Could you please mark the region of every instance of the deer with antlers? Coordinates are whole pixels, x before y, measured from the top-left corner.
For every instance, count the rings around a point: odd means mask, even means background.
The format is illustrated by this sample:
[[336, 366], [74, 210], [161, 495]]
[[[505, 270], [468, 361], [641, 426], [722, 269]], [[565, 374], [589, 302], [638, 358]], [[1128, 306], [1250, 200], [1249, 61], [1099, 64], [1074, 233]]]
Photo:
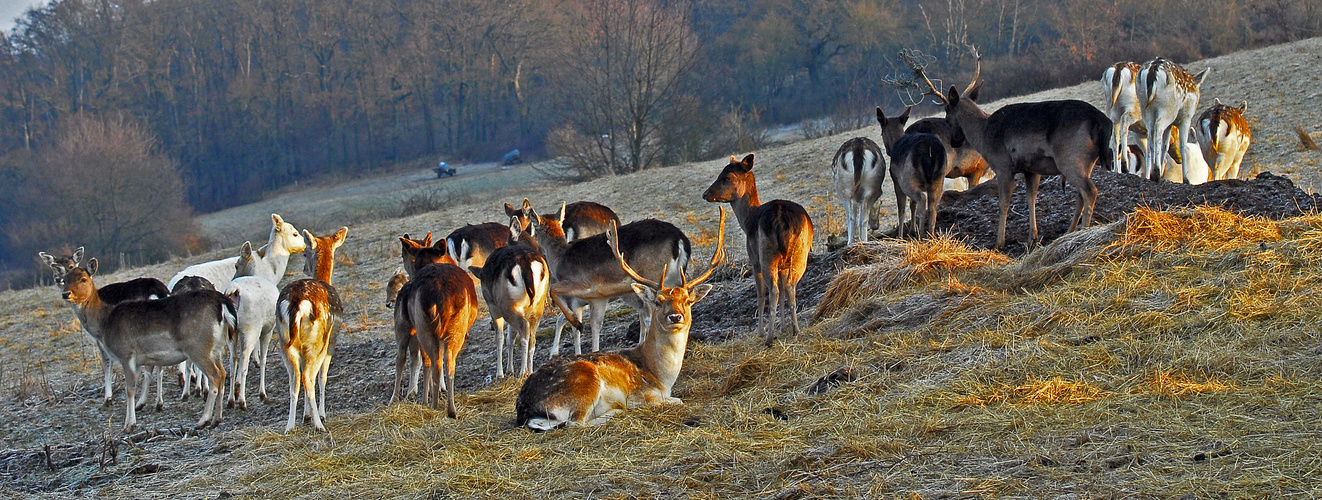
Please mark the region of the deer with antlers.
[[943, 118], [925, 118], [905, 127], [913, 106], [907, 106], [904, 112], [894, 117], [886, 117], [882, 109], [877, 107], [877, 118], [882, 130], [883, 142], [887, 136], [898, 137], [904, 134], [917, 133], [925, 133], [935, 135], [948, 148], [954, 152], [953, 164], [945, 175], [946, 179], [964, 179], [967, 189], [978, 185], [988, 173], [989, 168], [984, 158], [967, 142], [953, 146], [954, 130]]
[[691, 281], [681, 275], [678, 287], [666, 287], [667, 268], [656, 274], [660, 282], [646, 278], [631, 267], [621, 250], [620, 239], [613, 228], [608, 234], [609, 244], [617, 265], [635, 282], [630, 286], [650, 317], [647, 336], [637, 347], [613, 353], [592, 353], [554, 359], [540, 368], [525, 381], [516, 399], [516, 424], [538, 431], [546, 431], [565, 426], [588, 426], [601, 424], [625, 409], [662, 403], [683, 404], [681, 400], [670, 395], [681, 370], [692, 321], [692, 306], [708, 294], [713, 286], [704, 283], [723, 259], [724, 213], [721, 209], [718, 242], [708, 270]]
[[1105, 70], [1101, 80], [1108, 97], [1105, 108], [1106, 113], [1112, 124], [1111, 146], [1112, 150], [1111, 167], [1113, 171], [1118, 173], [1124, 171], [1133, 174], [1138, 173], [1139, 165], [1129, 162], [1126, 153], [1129, 149], [1128, 141], [1130, 127], [1141, 120], [1141, 108], [1136, 88], [1136, 83], [1141, 66], [1133, 62], [1118, 62]]
[[1077, 100], [1048, 101], [1008, 105], [988, 115], [975, 102], [983, 83], [977, 80], [980, 70], [980, 58], [974, 49], [973, 54], [979, 61], [979, 70], [962, 94], [952, 85], [946, 95], [935, 88], [921, 66], [911, 64], [910, 68], [926, 85], [926, 94], [934, 96], [944, 106], [947, 121], [955, 128], [955, 135], [964, 137], [986, 160], [996, 177], [1000, 214], [997, 230], [997, 248], [1004, 248], [1005, 231], [1016, 174], [1025, 176], [1031, 242], [1037, 242], [1036, 201], [1037, 189], [1043, 175], [1060, 175], [1077, 190], [1077, 205], [1068, 231], [1090, 225], [1098, 191], [1090, 176], [1099, 159], [1110, 156], [1111, 123], [1105, 114], [1090, 104]]
[[[342, 322], [343, 306], [339, 296], [331, 281], [334, 264], [334, 253], [343, 243], [347, 235], [347, 227], [343, 227], [330, 237], [317, 237], [309, 231], [303, 230], [313, 251], [305, 260], [305, 270], [315, 278], [297, 280], [285, 286], [280, 292], [277, 308], [279, 319], [277, 330], [279, 334], [290, 384], [290, 408], [285, 433], [293, 431], [298, 406], [300, 389], [306, 392], [304, 414], [317, 431], [326, 431], [324, 426], [326, 382], [334, 348]], [[318, 401], [318, 382], [320, 386], [320, 400]]]
[[[1148, 132], [1148, 138], [1143, 177], [1153, 179], [1160, 177], [1165, 154], [1171, 143], [1171, 128], [1175, 128], [1181, 139], [1178, 143], [1181, 159], [1189, 156], [1188, 139], [1194, 137], [1190, 135], [1200, 94], [1200, 87], [1211, 68], [1206, 69], [1196, 74], [1192, 74], [1174, 62], [1158, 57], [1140, 69], [1136, 85], [1137, 95], [1142, 107], [1142, 121]], [[1187, 172], [1181, 176], [1188, 183], [1189, 176]]]
[[785, 200], [773, 200], [764, 204], [760, 201], [753, 172], [754, 154], [750, 153], [740, 160], [732, 156], [729, 163], [702, 195], [704, 200], [714, 203], [729, 203], [746, 236], [747, 256], [753, 269], [758, 298], [758, 329], [764, 337], [767, 346], [773, 344], [779, 325], [779, 306], [783, 300], [790, 313], [792, 333], [799, 334], [796, 294], [797, 285], [806, 270], [807, 259], [813, 240], [813, 224], [805, 209], [799, 204]]
[[832, 184], [835, 194], [845, 202], [847, 244], [852, 244], [856, 241], [867, 242], [869, 228], [875, 226], [876, 218], [872, 208], [881, 196], [885, 173], [885, 161], [877, 144], [867, 137], [855, 137], [843, 143], [832, 158]]
[[1198, 119], [1197, 140], [1206, 163], [1213, 165], [1211, 180], [1238, 179], [1240, 166], [1251, 141], [1251, 132], [1248, 124], [1243, 115], [1247, 108], [1247, 101], [1243, 101], [1239, 107], [1226, 106], [1217, 99], [1214, 105], [1202, 113]]

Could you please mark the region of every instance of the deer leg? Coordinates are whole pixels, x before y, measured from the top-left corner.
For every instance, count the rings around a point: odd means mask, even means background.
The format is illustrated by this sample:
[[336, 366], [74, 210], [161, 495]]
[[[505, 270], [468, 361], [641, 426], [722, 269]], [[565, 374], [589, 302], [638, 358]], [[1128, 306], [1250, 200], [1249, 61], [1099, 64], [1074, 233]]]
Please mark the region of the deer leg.
[[415, 338], [409, 345], [409, 349], [411, 360], [411, 377], [409, 389], [406, 398], [417, 400], [419, 387], [419, 380], [421, 379], [424, 366], [424, 357]]
[[766, 315], [767, 307], [766, 302], [767, 298], [767, 294], [766, 290], [768, 277], [758, 269], [754, 275], [757, 295], [757, 322], [756, 327], [757, 333], [763, 336], [765, 344], [770, 345], [772, 338], [771, 330], [768, 328]]
[[400, 388], [403, 378], [404, 369], [409, 357], [409, 343], [407, 339], [397, 339], [397, 346], [395, 360], [395, 376], [391, 398], [388, 404], [394, 404], [398, 399]]
[[900, 189], [900, 184], [898, 180], [894, 181], [895, 193], [897, 201], [897, 215], [898, 219], [897, 234], [897, 239], [903, 239], [905, 232], [905, 206], [907, 198]]
[[325, 429], [318, 413], [318, 404], [316, 390], [316, 378], [320, 364], [320, 360], [313, 356], [309, 356], [310, 359], [306, 359], [302, 372], [300, 375], [305, 395], [304, 408], [304, 414], [305, 420], [310, 422], [317, 431], [324, 431]]
[[496, 342], [496, 375], [498, 379], [505, 377], [505, 362], [504, 358], [507, 333], [504, 319], [493, 311], [491, 319], [492, 320], [491, 327], [495, 332]]
[[795, 336], [798, 336], [800, 332], [799, 328], [798, 309], [796, 296], [797, 280], [792, 279], [792, 272], [787, 270], [782, 280], [784, 287], [782, 294], [785, 298], [785, 305], [790, 314], [792, 331]]
[[104, 407], [111, 404], [113, 400], [113, 394], [112, 390], [114, 373], [112, 359], [105, 346], [101, 341], [95, 338], [101, 358], [103, 367], [104, 380], [103, 389], [104, 395], [102, 403]]
[[589, 302], [591, 312], [592, 353], [600, 351], [600, 333], [604, 324], [604, 318], [608, 303], [608, 299], [594, 299]]
[[1007, 172], [1003, 174], [997, 173], [995, 180], [997, 183], [997, 191], [1000, 214], [997, 230], [997, 243], [996, 248], [1000, 249], [1004, 248], [1006, 236], [1006, 228], [1014, 184], [1014, 172]]
[[191, 394], [191, 385], [192, 379], [190, 370], [187, 361], [179, 363], [178, 370], [180, 371], [183, 385], [180, 400], [186, 402]]
[[274, 325], [266, 325], [262, 331], [260, 341], [260, 354], [253, 359], [258, 361], [260, 373], [259, 378], [259, 394], [261, 399], [265, 402], [269, 401], [266, 390], [265, 377], [265, 373], [267, 365], [267, 358], [274, 327]]
[[138, 394], [135, 404], [135, 410], [142, 410], [145, 406], [146, 400], [150, 392], [151, 378], [154, 367], [149, 366], [142, 370], [142, 375], [141, 380], [134, 380]]
[[931, 236], [935, 236], [935, 226], [937, 218], [937, 213], [944, 188], [942, 181], [938, 180], [938, 182], [932, 186], [927, 196], [927, 213], [925, 217], [927, 225], [927, 233]]
[[126, 381], [125, 385], [126, 397], [126, 413], [125, 422], [122, 432], [129, 432], [135, 427], [136, 423], [135, 403], [136, 389], [138, 378], [138, 373], [135, 364], [131, 358], [121, 362]]
[[848, 198], [845, 201], [845, 211], [847, 240], [847, 244], [853, 244], [855, 240], [855, 221], [856, 217], [855, 208], [855, 204], [852, 199]]
[[782, 271], [778, 269], [770, 269], [766, 273], [769, 283], [765, 286], [767, 295], [766, 302], [768, 307], [766, 336], [765, 341], [766, 346], [770, 347], [773, 343], [776, 336], [779, 332], [780, 328], [778, 312], [780, 299], [779, 294], [781, 283], [779, 279]]
[[220, 415], [223, 410], [223, 395], [224, 369], [222, 364], [216, 359], [197, 359], [192, 363], [201, 369], [207, 377], [206, 395], [203, 412], [195, 426], [199, 429], [219, 423]]
[[295, 346], [290, 345], [284, 349], [285, 353], [284, 359], [288, 374], [290, 405], [285, 433], [287, 434], [292, 431], [295, 425], [299, 398], [300, 394], [302, 370], [300, 356]]
[[1027, 208], [1029, 218], [1030, 236], [1029, 240], [1030, 244], [1030, 248], [1036, 245], [1039, 237], [1038, 228], [1036, 221], [1036, 198], [1041, 178], [1040, 174], [1029, 172], [1025, 172]]
[[163, 381], [165, 374], [165, 367], [156, 367], [156, 382], [157, 386], [156, 391], [156, 411], [159, 412], [163, 410]]
[[325, 404], [327, 393], [327, 383], [329, 368], [334, 353], [328, 351], [324, 353], [322, 362], [319, 371], [319, 399], [318, 416], [324, 421], [327, 414]]
[[[510, 328], [521, 347], [519, 367], [517, 374], [520, 376], [525, 376], [531, 373], [531, 351], [533, 347], [528, 334], [529, 333], [528, 320], [521, 316], [517, 316], [511, 321]], [[511, 351], [515, 351], [512, 346]]]
[[454, 397], [455, 389], [454, 381], [455, 363], [455, 358], [457, 354], [457, 349], [451, 349], [448, 342], [441, 342], [441, 359], [445, 361], [444, 372], [446, 383], [447, 417], [451, 418], [457, 418], [457, 410]]
[[1231, 161], [1231, 165], [1227, 172], [1227, 179], [1239, 179], [1242, 162], [1248, 148], [1244, 148], [1235, 152]]

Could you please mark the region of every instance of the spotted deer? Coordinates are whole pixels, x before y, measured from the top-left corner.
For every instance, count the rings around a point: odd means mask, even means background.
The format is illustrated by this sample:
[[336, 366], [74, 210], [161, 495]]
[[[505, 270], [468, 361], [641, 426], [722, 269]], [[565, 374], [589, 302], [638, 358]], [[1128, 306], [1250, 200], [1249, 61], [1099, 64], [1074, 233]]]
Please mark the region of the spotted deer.
[[[1162, 160], [1171, 140], [1170, 128], [1174, 127], [1181, 138], [1191, 138], [1191, 125], [1194, 120], [1202, 83], [1210, 70], [1210, 68], [1193, 75], [1174, 62], [1158, 57], [1140, 69], [1136, 84], [1137, 96], [1142, 107], [1142, 120], [1149, 133], [1143, 173], [1143, 177], [1153, 179], [1161, 176]], [[1188, 139], [1177, 142], [1181, 158], [1189, 156]], [[1187, 183], [1188, 177], [1186, 172], [1182, 177]]]
[[[334, 264], [334, 253], [343, 243], [347, 235], [347, 227], [343, 227], [330, 237], [317, 237], [309, 231], [303, 230], [313, 252], [305, 258], [305, 270], [316, 278], [297, 280], [285, 286], [278, 296], [277, 308], [278, 320], [277, 328], [290, 382], [290, 408], [285, 433], [292, 432], [301, 389], [306, 392], [304, 414], [317, 431], [324, 431], [326, 380], [343, 314], [342, 302], [331, 281]], [[318, 401], [318, 383], [320, 387], [320, 401]]]
[[275, 276], [269, 273], [269, 267], [261, 265], [260, 258], [253, 249], [250, 242], [245, 242], [236, 263], [235, 277], [224, 291], [225, 295], [235, 302], [237, 314], [237, 333], [232, 341], [231, 362], [234, 371], [229, 388], [227, 405], [232, 406], [237, 403], [241, 409], [247, 410], [246, 394], [248, 373], [251, 363], [257, 363], [259, 371], [259, 395], [263, 402], [268, 400], [265, 383], [265, 374], [269, 349], [277, 323], [277, 305], [280, 293]]
[[691, 280], [682, 277], [675, 287], [666, 287], [668, 268], [656, 273], [660, 281], [653, 281], [634, 271], [621, 250], [620, 239], [612, 230], [609, 240], [616, 264], [635, 282], [630, 287], [651, 317], [646, 338], [636, 347], [613, 353], [592, 353], [552, 359], [526, 379], [516, 399], [516, 424], [537, 431], [546, 431], [565, 426], [588, 426], [601, 424], [625, 409], [657, 404], [683, 404], [682, 400], [670, 395], [681, 371], [692, 321], [692, 306], [707, 296], [713, 286], [704, 283], [723, 259], [724, 213], [722, 209], [717, 244], [708, 271]]
[[1213, 165], [1211, 180], [1238, 179], [1240, 166], [1251, 141], [1251, 130], [1243, 115], [1247, 108], [1247, 101], [1243, 101], [1239, 107], [1224, 106], [1218, 99], [1213, 106], [1203, 112], [1198, 119], [1197, 140], [1206, 163]]
[[[612, 223], [619, 225], [621, 221], [613, 210], [598, 203], [587, 201], [580, 201], [564, 205], [562, 212], [556, 215], [563, 217], [559, 221], [565, 233], [566, 240], [571, 241], [601, 234], [611, 227]], [[529, 200], [525, 198], [521, 207], [517, 208], [507, 203], [505, 209], [507, 216], [519, 218], [523, 230], [529, 229], [530, 223], [529, 215], [535, 213]]]
[[[565, 320], [575, 328], [575, 354], [581, 353], [582, 303], [589, 304], [593, 352], [600, 350], [600, 331], [603, 325], [606, 307], [610, 298], [621, 297], [640, 313], [640, 335], [646, 335], [648, 318], [632, 291], [630, 278], [614, 262], [604, 233], [568, 242], [561, 223], [566, 209], [563, 205], [560, 213], [553, 217], [541, 217], [531, 210], [529, 216], [534, 237], [551, 269], [550, 299], [561, 311]], [[654, 219], [645, 219], [620, 226], [619, 235], [624, 254], [632, 267], [653, 275], [669, 268], [669, 279], [678, 280], [691, 255], [691, 242], [681, 230], [670, 223]], [[551, 354], [558, 355], [561, 329], [558, 323]]]
[[[284, 275], [290, 254], [303, 252], [306, 248], [303, 238], [295, 228], [276, 214], [271, 214], [272, 227], [267, 244], [257, 251], [263, 265], [269, 269], [262, 272], [275, 277], [273, 281], [277, 283]], [[175, 275], [169, 282], [171, 289], [178, 280], [186, 276], [200, 276], [206, 278], [219, 290], [225, 290], [234, 276], [236, 256], [190, 266]]]
[[1118, 62], [1105, 70], [1101, 79], [1108, 97], [1104, 107], [1106, 114], [1112, 123], [1111, 147], [1112, 151], [1111, 167], [1114, 172], [1126, 171], [1132, 174], [1138, 173], [1139, 165], [1127, 161], [1126, 153], [1128, 149], [1128, 131], [1133, 124], [1142, 120], [1140, 104], [1137, 93], [1136, 83], [1141, 67], [1137, 62]]
[[[154, 300], [127, 301], [112, 305], [103, 301], [93, 280], [97, 260], [91, 259], [88, 269], [75, 268], [66, 275], [63, 298], [74, 306], [80, 321], [101, 340], [109, 357], [119, 363], [127, 381], [137, 381], [141, 366], [171, 366], [187, 361], [199, 367], [206, 375], [208, 395], [201, 418], [196, 422], [199, 428], [220, 424], [222, 413], [220, 398], [226, 373], [221, 357], [228, 341], [235, 328], [235, 308], [223, 294], [210, 290], [193, 291]], [[131, 430], [136, 426], [135, 383], [126, 383], [126, 414], [123, 432]]]
[[988, 114], [975, 103], [983, 83], [977, 80], [978, 72], [962, 94], [952, 85], [946, 95], [937, 90], [920, 67], [910, 67], [918, 79], [927, 84], [926, 94], [934, 96], [944, 107], [947, 121], [955, 128], [955, 134], [961, 136], [983, 156], [995, 174], [1000, 212], [997, 229], [997, 248], [1004, 248], [1005, 231], [1016, 175], [1021, 173], [1025, 177], [1030, 231], [1030, 245], [1037, 241], [1036, 200], [1037, 191], [1042, 175], [1060, 175], [1077, 190], [1077, 205], [1068, 230], [1090, 226], [1098, 190], [1089, 177], [1100, 158], [1110, 158], [1111, 123], [1105, 114], [1090, 104], [1075, 99], [1012, 104]]
[[754, 155], [750, 153], [740, 160], [732, 156], [729, 163], [702, 195], [704, 200], [715, 203], [729, 203], [746, 236], [747, 255], [754, 274], [758, 298], [758, 329], [769, 347], [773, 342], [778, 328], [779, 306], [782, 299], [790, 313], [792, 333], [799, 334], [796, 288], [805, 271], [809, 252], [813, 242], [813, 224], [805, 209], [799, 204], [784, 200], [773, 200], [764, 204], [760, 201], [753, 172]]
[[[496, 374], [503, 379], [507, 367], [512, 375], [525, 376], [532, 373], [533, 357], [536, 345], [536, 329], [544, 313], [550, 285], [550, 269], [532, 235], [522, 230], [523, 224], [515, 217], [511, 217], [508, 243], [488, 256], [484, 266], [470, 266], [469, 270], [481, 281], [481, 291], [491, 317], [497, 340]], [[514, 372], [513, 363], [515, 338], [522, 349], [518, 373]]]
[[[457, 419], [457, 411], [454, 401], [454, 384], [455, 362], [468, 333], [479, 314], [475, 285], [468, 273], [454, 264], [441, 263], [423, 266], [403, 288], [399, 296], [396, 311], [396, 335], [398, 339], [407, 330], [412, 330], [427, 369], [424, 388], [424, 402], [430, 401], [433, 408], [439, 408], [440, 390], [446, 390], [447, 416]], [[401, 357], [408, 349], [404, 348], [397, 353], [395, 392], [397, 396], [402, 370]]]
[[846, 210], [846, 230], [847, 244], [852, 244], [856, 241], [867, 242], [869, 228], [875, 225], [875, 215], [872, 208], [880, 198], [886, 170], [885, 161], [877, 144], [868, 137], [855, 137], [842, 144], [833, 157], [831, 167], [833, 192], [844, 201]]

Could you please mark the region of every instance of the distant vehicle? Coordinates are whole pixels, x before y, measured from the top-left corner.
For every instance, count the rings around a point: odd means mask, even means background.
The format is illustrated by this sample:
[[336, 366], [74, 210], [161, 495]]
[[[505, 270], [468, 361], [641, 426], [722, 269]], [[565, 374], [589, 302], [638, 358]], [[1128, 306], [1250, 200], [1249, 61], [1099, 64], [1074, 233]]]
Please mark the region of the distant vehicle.
[[522, 163], [521, 154], [518, 149], [515, 149], [505, 154], [499, 164], [502, 170], [507, 170], [510, 166], [518, 163]]
[[434, 170], [437, 174], [437, 178], [449, 177], [453, 177], [456, 173], [456, 169], [448, 166], [446, 162], [440, 161], [438, 165]]

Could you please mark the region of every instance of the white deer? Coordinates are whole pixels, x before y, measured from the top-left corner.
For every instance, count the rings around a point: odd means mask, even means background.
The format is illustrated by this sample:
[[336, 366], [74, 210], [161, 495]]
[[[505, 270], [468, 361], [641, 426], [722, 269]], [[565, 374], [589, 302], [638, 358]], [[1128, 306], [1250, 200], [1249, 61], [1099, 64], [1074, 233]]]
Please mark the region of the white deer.
[[[1140, 69], [1137, 84], [1137, 93], [1142, 109], [1142, 118], [1149, 135], [1143, 177], [1151, 179], [1160, 175], [1161, 162], [1172, 138], [1170, 128], [1175, 127], [1180, 137], [1189, 138], [1200, 94], [1200, 87], [1210, 68], [1196, 74], [1190, 74], [1187, 70], [1168, 60], [1158, 57]], [[1178, 143], [1181, 158], [1190, 156], [1187, 139], [1183, 139]], [[1182, 176], [1186, 182], [1189, 176], [1186, 171]]]
[[259, 365], [259, 395], [264, 402], [268, 400], [265, 384], [265, 374], [270, 343], [277, 321], [277, 301], [280, 292], [270, 268], [262, 264], [249, 242], [245, 242], [236, 263], [236, 276], [223, 292], [236, 304], [237, 332], [232, 340], [231, 363], [234, 371], [228, 391], [228, 405], [238, 404], [241, 409], [247, 409], [246, 395], [247, 375], [251, 361]]
[[[274, 276], [273, 282], [277, 283], [284, 276], [290, 254], [302, 252], [307, 248], [303, 238], [293, 226], [287, 223], [277, 214], [272, 214], [272, 229], [267, 244], [257, 251], [261, 261], [268, 270], [262, 271], [263, 275]], [[171, 289], [184, 276], [198, 276], [208, 279], [219, 290], [226, 290], [230, 282], [235, 276], [235, 267], [238, 256], [194, 265], [177, 273], [168, 283]]]

